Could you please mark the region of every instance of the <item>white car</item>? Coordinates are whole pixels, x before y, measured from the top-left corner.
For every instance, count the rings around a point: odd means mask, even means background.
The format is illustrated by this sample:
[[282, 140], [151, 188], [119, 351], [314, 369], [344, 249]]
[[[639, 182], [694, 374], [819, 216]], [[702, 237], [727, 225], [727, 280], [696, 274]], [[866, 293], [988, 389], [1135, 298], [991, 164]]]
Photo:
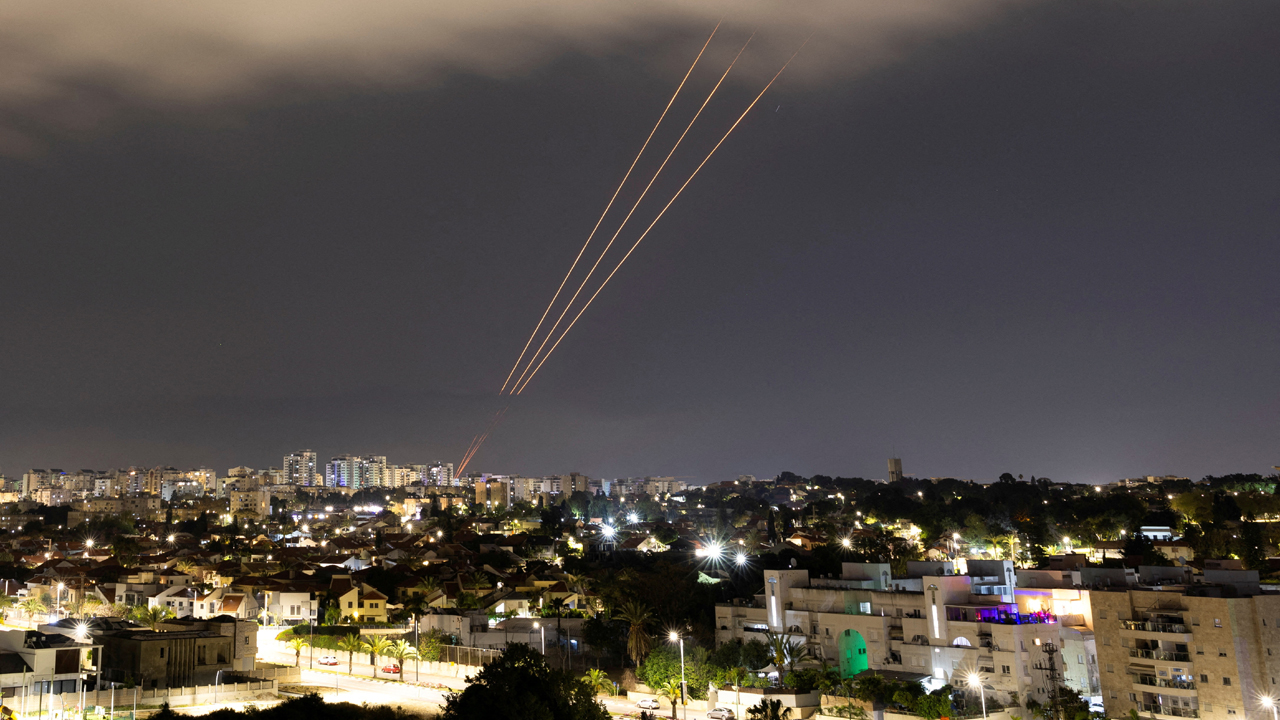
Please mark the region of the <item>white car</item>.
[[707, 720], [735, 720], [735, 715], [732, 709], [722, 707], [718, 707], [707, 712], [706, 715]]
[[339, 664], [338, 658], [331, 656], [324, 656], [317, 659], [318, 664], [328, 666], [335, 666]]
[[636, 704], [636, 707], [641, 709], [652, 710], [661, 709], [657, 699], [647, 698], [639, 700]]

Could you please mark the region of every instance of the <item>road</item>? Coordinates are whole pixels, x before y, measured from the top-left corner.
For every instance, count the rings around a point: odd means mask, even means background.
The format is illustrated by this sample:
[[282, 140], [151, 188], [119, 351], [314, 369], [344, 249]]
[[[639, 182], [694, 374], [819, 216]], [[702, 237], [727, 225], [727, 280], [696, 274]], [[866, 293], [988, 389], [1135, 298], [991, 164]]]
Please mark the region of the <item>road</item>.
[[[300, 666], [303, 685], [336, 690], [322, 694], [329, 700], [377, 704], [399, 704], [418, 712], [437, 712], [445, 701], [445, 694], [449, 691], [422, 685], [444, 685], [455, 691], [465, 689], [467, 682], [463, 679], [415, 672], [415, 664], [410, 660], [404, 667], [404, 682], [400, 682], [397, 676], [379, 672], [374, 680], [374, 666], [367, 663], [368, 653], [354, 655], [352, 666], [353, 674], [349, 674], [346, 653], [317, 650], [314, 659], [329, 656], [338, 657], [338, 666], [322, 666], [316, 663], [309, 666], [308, 648], [303, 650]], [[295, 662], [295, 653], [287, 648], [273, 649], [284, 645], [273, 639], [259, 642], [258, 660], [292, 667]], [[633, 700], [599, 697], [609, 712], [616, 717], [637, 717], [640, 712]], [[687, 720], [705, 720], [705, 712], [689, 710]], [[664, 703], [661, 709], [653, 712], [661, 718], [670, 718], [670, 706]], [[686, 720], [685, 712], [679, 712], [677, 720]]]

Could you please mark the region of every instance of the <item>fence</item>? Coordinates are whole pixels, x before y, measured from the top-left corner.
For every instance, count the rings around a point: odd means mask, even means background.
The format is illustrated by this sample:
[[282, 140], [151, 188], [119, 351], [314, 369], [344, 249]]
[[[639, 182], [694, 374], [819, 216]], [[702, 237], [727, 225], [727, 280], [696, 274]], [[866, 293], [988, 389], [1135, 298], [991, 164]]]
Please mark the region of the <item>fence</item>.
[[76, 717], [112, 718], [131, 717], [134, 707], [152, 708], [167, 702], [172, 706], [196, 705], [235, 700], [253, 699], [261, 693], [277, 694], [278, 681], [271, 681], [232, 683], [171, 688], [149, 689], [141, 688], [87, 691], [83, 693], [64, 693], [8, 699], [7, 703], [23, 717], [46, 717], [65, 720]]
[[488, 664], [498, 658], [501, 654], [500, 650], [462, 646], [452, 646], [446, 645], [440, 647], [439, 662], [480, 666]]
[[239, 672], [237, 674], [244, 675], [255, 678], [265, 680], [274, 680], [281, 684], [290, 683], [297, 683], [301, 682], [301, 669], [293, 667], [273, 666], [255, 668], [253, 671]]

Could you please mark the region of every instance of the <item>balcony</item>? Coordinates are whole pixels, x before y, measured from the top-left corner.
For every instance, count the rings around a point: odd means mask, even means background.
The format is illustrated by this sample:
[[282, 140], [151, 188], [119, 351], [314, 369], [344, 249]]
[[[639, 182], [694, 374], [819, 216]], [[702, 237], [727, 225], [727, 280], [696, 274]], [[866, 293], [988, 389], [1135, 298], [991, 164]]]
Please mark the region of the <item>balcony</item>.
[[1161, 633], [1180, 634], [1186, 634], [1190, 632], [1185, 624], [1150, 621], [1121, 621], [1121, 625], [1122, 629], [1137, 631]]
[[1134, 648], [1130, 650], [1129, 657], [1152, 660], [1176, 662], [1190, 662], [1190, 654], [1185, 652], [1177, 652], [1162, 650], [1151, 650]]
[[1148, 703], [1137, 703], [1142, 712], [1149, 712], [1158, 715], [1173, 717], [1198, 718], [1199, 716], [1197, 708], [1187, 708]]
[[1159, 688], [1163, 688], [1179, 690], [1195, 690], [1196, 686], [1195, 682], [1191, 681], [1177, 680], [1166, 679], [1148, 675], [1134, 675], [1132, 681], [1136, 684]]

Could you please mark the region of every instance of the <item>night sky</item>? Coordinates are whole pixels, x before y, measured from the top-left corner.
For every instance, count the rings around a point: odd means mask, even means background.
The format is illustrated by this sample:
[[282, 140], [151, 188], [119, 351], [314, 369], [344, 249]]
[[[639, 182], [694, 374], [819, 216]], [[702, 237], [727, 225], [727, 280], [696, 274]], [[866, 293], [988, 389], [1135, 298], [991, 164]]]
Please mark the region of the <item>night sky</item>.
[[256, 4], [16, 3], [0, 12], [0, 417], [0, 472], [13, 477], [32, 467], [275, 466], [291, 450], [386, 455], [392, 463], [456, 461], [498, 408], [497, 389], [622, 174], [719, 16], [726, 19], [636, 173], [650, 173], [753, 28], [758, 34], [619, 240], [628, 246], [731, 122], [810, 32], [809, 44], [644, 241], [519, 399], [469, 467], [502, 474], [681, 475], [696, 483], [789, 471], [880, 478], [895, 453], [909, 475], [992, 479], [1004, 471], [1089, 483], [1139, 475], [1269, 472], [1280, 460], [1280, 11], [1275, 2], [811, 3], [472, 3], [446, 10], [395, 1], [364, 9], [337, 3], [277, 3], [268, 16]]

